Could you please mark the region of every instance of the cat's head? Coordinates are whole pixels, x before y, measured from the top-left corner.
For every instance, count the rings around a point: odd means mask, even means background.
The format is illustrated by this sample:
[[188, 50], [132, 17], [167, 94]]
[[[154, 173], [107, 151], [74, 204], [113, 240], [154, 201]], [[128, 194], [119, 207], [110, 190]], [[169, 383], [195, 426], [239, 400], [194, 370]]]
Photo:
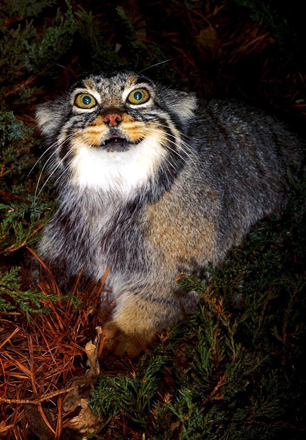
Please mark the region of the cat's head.
[[161, 167], [168, 168], [173, 167], [187, 148], [183, 135], [196, 107], [196, 98], [192, 95], [169, 89], [154, 83], [146, 77], [127, 72], [110, 76], [100, 75], [90, 76], [73, 86], [69, 92], [52, 101], [38, 106], [37, 113], [38, 124], [42, 132], [47, 138], [53, 152], [53, 168], [69, 177], [67, 183], [80, 188], [94, 188], [108, 192], [121, 192], [127, 195], [131, 192], [148, 184]]

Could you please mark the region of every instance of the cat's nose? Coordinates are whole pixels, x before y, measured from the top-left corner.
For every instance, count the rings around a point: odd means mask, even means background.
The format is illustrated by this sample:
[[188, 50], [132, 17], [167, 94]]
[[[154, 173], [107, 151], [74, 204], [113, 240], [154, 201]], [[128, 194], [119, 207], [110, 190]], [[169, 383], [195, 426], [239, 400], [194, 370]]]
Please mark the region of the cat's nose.
[[106, 114], [103, 118], [104, 123], [112, 127], [115, 126], [119, 125], [122, 121], [122, 117], [120, 114], [116, 113], [108, 113], [110, 114]]

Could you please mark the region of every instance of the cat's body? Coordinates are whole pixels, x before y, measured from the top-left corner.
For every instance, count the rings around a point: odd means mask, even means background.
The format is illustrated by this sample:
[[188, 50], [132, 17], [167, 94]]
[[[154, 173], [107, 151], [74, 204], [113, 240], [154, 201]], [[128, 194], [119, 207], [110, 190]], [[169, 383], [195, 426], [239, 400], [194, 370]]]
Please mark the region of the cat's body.
[[57, 213], [45, 229], [39, 248], [41, 257], [50, 263], [61, 284], [65, 286], [81, 271], [89, 279], [100, 280], [108, 266], [110, 270], [108, 282], [116, 302], [111, 322], [104, 331], [109, 342], [121, 334], [120, 351], [136, 352], [134, 333], [146, 344], [160, 330], [177, 322], [196, 309], [197, 299], [193, 293], [181, 292], [175, 280], [181, 272], [190, 273], [198, 267], [220, 262], [232, 246], [239, 244], [251, 225], [266, 215], [278, 210], [285, 204], [288, 190], [287, 175], [297, 175], [301, 160], [301, 147], [297, 139], [284, 128], [282, 124], [258, 111], [236, 103], [215, 101], [199, 104], [194, 96], [167, 89], [133, 73], [122, 73], [112, 77], [92, 76], [75, 86], [67, 96], [39, 107], [37, 114], [40, 127], [50, 143], [57, 142], [54, 147], [55, 164], [59, 166], [61, 199]]

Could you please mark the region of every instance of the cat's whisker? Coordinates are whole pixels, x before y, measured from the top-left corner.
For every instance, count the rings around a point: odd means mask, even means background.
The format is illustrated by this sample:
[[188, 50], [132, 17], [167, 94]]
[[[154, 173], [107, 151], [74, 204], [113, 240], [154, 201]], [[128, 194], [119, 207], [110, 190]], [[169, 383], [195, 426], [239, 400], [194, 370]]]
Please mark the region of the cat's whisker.
[[166, 143], [162, 143], [163, 147], [164, 145], [165, 149], [167, 149], [172, 152], [180, 159], [185, 163], [187, 164], [188, 163], [187, 160], [188, 156], [185, 157], [181, 154], [174, 148], [173, 148], [168, 144], [171, 143], [175, 145], [175, 144], [168, 140], [168, 142]]
[[70, 174], [69, 171], [69, 164], [67, 164], [63, 171], [58, 177], [53, 184], [52, 187], [54, 187], [59, 184], [60, 181], [63, 175]]
[[185, 149], [181, 150], [183, 151], [185, 155], [184, 156], [176, 149], [171, 148], [169, 144], [169, 143], [175, 146], [177, 146], [176, 142], [168, 138], [168, 148], [184, 161], [186, 164], [188, 161], [188, 160], [193, 163], [193, 164], [196, 168], [198, 165], [196, 157], [196, 155], [192, 152]]
[[44, 188], [48, 182], [54, 174], [61, 166], [64, 161], [72, 152], [72, 150], [69, 150], [66, 154], [62, 159], [60, 163], [57, 164], [57, 165], [46, 180], [44, 184], [42, 186], [38, 194], [34, 196], [34, 201], [35, 203]]
[[[180, 141], [182, 144], [186, 149], [187, 150], [192, 154], [194, 155], [195, 153], [194, 154], [194, 149], [186, 142], [182, 139], [182, 137], [181, 136]], [[172, 138], [177, 139], [173, 134], [169, 133], [167, 133], [167, 136], [171, 136]], [[161, 123], [158, 124], [164, 128], [168, 128], [167, 126]]]
[[[169, 169], [170, 166], [173, 170], [176, 170], [176, 168], [174, 164], [173, 164], [165, 155], [164, 160], [167, 163], [163, 163], [162, 166], [163, 167]], [[167, 145], [166, 145], [162, 143], [161, 145], [165, 147], [166, 149], [167, 147]]]
[[143, 72], [155, 67], [159, 65], [164, 64], [168, 62], [172, 61], [172, 59], [166, 59], [168, 60], [164, 60], [160, 62], [154, 64], [150, 66], [143, 69], [136, 74], [140, 74], [143, 73]]
[[[195, 154], [193, 148], [180, 137], [179, 140], [189, 153], [194, 155]], [[167, 137], [171, 137], [177, 141], [177, 137], [172, 134], [167, 132]], [[166, 128], [168, 129], [169, 127], [165, 125], [160, 123], [159, 125], [164, 128]], [[160, 131], [156, 129], [152, 129], [150, 126], [150, 130], [157, 132], [159, 132]]]
[[[55, 148], [55, 150], [49, 157], [43, 166], [39, 175], [35, 189], [33, 201], [32, 205], [36, 201], [37, 197], [36, 196], [41, 178], [43, 173], [46, 168], [56, 156], [58, 152], [58, 148], [60, 148], [74, 136], [75, 136], [82, 132], [82, 130], [78, 130], [73, 133], [69, 135], [63, 140], [58, 140], [51, 145], [40, 157], [31, 169], [28, 175], [29, 175], [34, 168], [44, 155], [51, 149]], [[55, 164], [58, 163], [54, 159]], [[52, 171], [52, 166], [51, 169]]]
[[50, 156], [43, 166], [39, 175], [35, 189], [34, 195], [34, 199], [33, 203], [35, 202], [37, 197], [36, 198], [37, 193], [41, 178], [45, 169], [52, 159], [58, 154], [57, 150], [55, 150]]
[[63, 141], [59, 140], [58, 140], [49, 146], [40, 156], [32, 167], [27, 175], [27, 177], [29, 176], [39, 162], [51, 149], [55, 148], [60, 147], [72, 137], [78, 133], [74, 133], [72, 134], [67, 136]]
[[28, 173], [26, 177], [30, 177], [29, 176], [39, 162], [47, 153], [50, 150], [57, 144], [57, 142], [53, 144], [50, 147], [45, 150], [37, 160]]
[[[167, 144], [163, 143], [163, 145], [166, 149], [167, 148], [174, 153], [182, 160], [186, 163], [187, 163], [187, 158], [196, 165], [196, 158], [194, 157], [195, 155], [190, 152], [183, 149], [182, 152], [185, 153], [185, 156], [178, 150], [170, 146], [169, 143], [177, 147], [177, 142], [176, 142], [168, 137], [169, 136], [173, 137], [176, 141], [178, 139], [174, 136], [167, 133], [168, 140], [167, 138], [168, 143]], [[156, 129], [153, 129], [151, 130], [157, 133], [160, 133], [160, 131]]]

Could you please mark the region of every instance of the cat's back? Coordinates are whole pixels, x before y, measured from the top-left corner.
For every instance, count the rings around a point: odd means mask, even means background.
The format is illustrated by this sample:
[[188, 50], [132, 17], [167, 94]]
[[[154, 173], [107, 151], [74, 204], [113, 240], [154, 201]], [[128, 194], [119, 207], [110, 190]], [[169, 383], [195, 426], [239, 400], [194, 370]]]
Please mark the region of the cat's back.
[[281, 122], [262, 111], [234, 101], [214, 100], [200, 103], [189, 127], [188, 138], [197, 155], [197, 166], [194, 173], [189, 169], [180, 179], [185, 187], [180, 193], [190, 194], [188, 208], [191, 216], [200, 216], [210, 219], [214, 223], [219, 249], [226, 249], [234, 244], [238, 244], [249, 227], [265, 216], [282, 209], [286, 203], [291, 180], [298, 180], [303, 161], [303, 146], [298, 137]]
[[268, 167], [273, 164], [273, 168], [281, 172], [286, 168], [290, 167], [292, 172], [297, 172], [301, 169], [304, 153], [304, 145], [300, 138], [283, 123], [276, 118], [259, 109], [234, 100], [212, 100], [210, 101], [200, 101], [194, 124], [191, 128], [199, 156], [210, 165], [214, 163], [222, 163], [217, 160], [224, 161], [223, 165], [244, 166], [248, 169], [248, 164], [255, 164]]

